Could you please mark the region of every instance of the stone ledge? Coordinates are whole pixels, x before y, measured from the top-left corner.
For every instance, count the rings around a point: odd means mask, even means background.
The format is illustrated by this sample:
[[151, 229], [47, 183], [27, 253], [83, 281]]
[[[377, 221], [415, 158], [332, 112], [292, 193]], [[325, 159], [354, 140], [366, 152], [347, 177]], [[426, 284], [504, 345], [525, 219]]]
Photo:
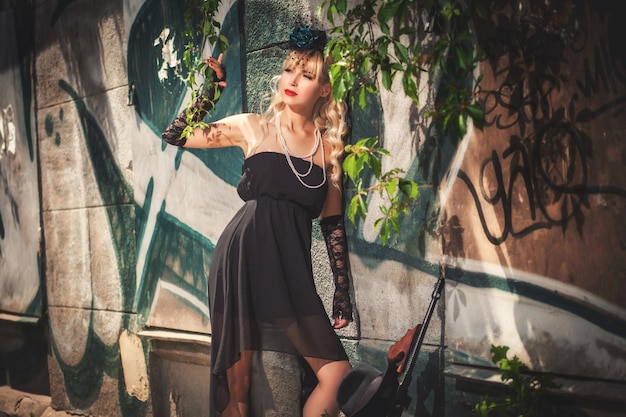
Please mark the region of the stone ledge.
[[8, 386], [2, 386], [0, 389], [0, 417], [66, 417], [75, 416], [78, 414], [71, 414], [53, 409], [51, 405], [51, 398], [48, 396], [32, 394], [12, 389]]

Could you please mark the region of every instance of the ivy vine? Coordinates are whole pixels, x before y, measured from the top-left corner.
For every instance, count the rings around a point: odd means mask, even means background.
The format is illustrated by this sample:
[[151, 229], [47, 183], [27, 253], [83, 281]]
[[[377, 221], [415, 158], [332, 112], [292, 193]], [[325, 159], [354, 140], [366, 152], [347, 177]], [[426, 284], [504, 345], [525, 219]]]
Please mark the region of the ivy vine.
[[208, 44], [222, 52], [228, 48], [229, 42], [227, 38], [220, 33], [221, 23], [215, 18], [222, 0], [185, 0], [184, 16], [185, 26], [183, 33], [185, 43], [182, 62], [188, 70], [188, 75], [186, 79], [186, 84], [191, 91], [192, 97], [186, 109], [186, 119], [187, 125], [181, 135], [182, 138], [187, 138], [197, 128], [209, 128], [208, 124], [202, 120], [198, 121], [194, 114], [202, 111], [200, 107], [194, 105], [205, 88], [213, 88], [215, 92], [211, 105], [205, 107], [212, 107], [219, 99], [220, 91], [217, 87], [217, 82], [214, 78], [212, 69], [207, 65], [206, 60], [202, 55], [204, 46]]
[[[368, 94], [377, 94], [383, 89], [391, 91], [395, 80], [399, 78], [403, 91], [415, 104], [419, 104], [418, 79], [424, 72], [432, 76], [439, 71], [447, 76], [446, 89], [428, 114], [439, 129], [462, 137], [467, 131], [466, 119], [471, 118], [476, 126], [481, 128], [484, 118], [482, 107], [477, 102], [478, 80], [467, 81], [473, 74], [479, 61], [470, 29], [468, 12], [460, 0], [448, 0], [441, 2], [434, 0], [386, 0], [382, 1], [364, 0], [349, 8], [346, 0], [324, 0], [317, 11], [333, 24], [340, 22], [332, 30], [333, 35], [325, 51], [333, 58], [330, 73], [334, 98], [362, 108], [366, 106]], [[360, 218], [366, 218], [368, 211], [368, 195], [377, 191], [384, 202], [378, 209], [383, 215], [374, 222], [384, 246], [393, 233], [400, 235], [399, 216], [408, 212], [409, 205], [418, 197], [418, 183], [404, 178], [405, 171], [397, 167], [382, 173], [382, 158], [392, 156], [388, 150], [382, 147], [380, 137], [360, 139], [356, 144], [346, 146], [347, 155], [344, 161], [344, 171], [356, 190], [349, 204], [348, 215], [353, 224]], [[367, 167], [375, 179], [374, 184], [365, 186], [361, 177]], [[424, 32], [431, 33], [428, 42], [419, 41]], [[428, 54], [424, 50], [425, 44], [430, 48]], [[423, 24], [425, 17], [428, 22], [427, 27]]]

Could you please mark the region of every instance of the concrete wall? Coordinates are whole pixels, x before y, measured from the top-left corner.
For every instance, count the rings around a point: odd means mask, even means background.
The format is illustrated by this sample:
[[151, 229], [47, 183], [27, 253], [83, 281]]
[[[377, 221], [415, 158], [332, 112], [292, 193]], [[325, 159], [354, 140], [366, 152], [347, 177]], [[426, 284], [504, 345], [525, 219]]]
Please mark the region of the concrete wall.
[[[573, 393], [587, 393], [596, 382], [575, 381], [575, 375], [585, 375], [593, 380], [606, 380], [596, 395], [616, 395], [624, 390], [617, 383], [626, 377], [626, 362], [619, 352], [623, 352], [626, 333], [624, 324], [625, 264], [623, 257], [626, 229], [623, 219], [626, 196], [623, 102], [625, 96], [624, 53], [615, 34], [622, 31], [603, 4], [589, 5], [584, 20], [571, 44], [561, 49], [559, 37], [546, 34], [535, 48], [530, 42], [527, 50], [500, 54], [482, 65], [486, 126], [460, 142], [443, 185], [446, 199], [441, 201], [443, 217], [447, 221], [450, 243], [444, 254], [451, 265], [458, 265], [449, 287], [446, 321], [446, 336], [453, 362], [470, 363], [466, 357], [487, 358], [488, 343], [508, 344], [534, 369], [549, 369], [564, 377], [563, 384]], [[485, 25], [479, 29], [479, 36], [489, 40], [495, 32]], [[503, 34], [502, 44], [513, 41]]]
[[[241, 152], [232, 149], [182, 151], [162, 143], [159, 134], [189, 98], [180, 61], [183, 48], [181, 2], [150, 0], [37, 0], [20, 5], [0, 0], [2, 52], [0, 56], [1, 115], [0, 190], [0, 310], [4, 374], [21, 374], [8, 366], [9, 358], [29, 357], [31, 372], [23, 384], [48, 378], [53, 405], [62, 409], [102, 416], [197, 415], [205, 414], [210, 341], [206, 278], [213, 247], [226, 223], [241, 204], [235, 190], [242, 162]], [[424, 75], [420, 81], [421, 103], [417, 107], [404, 98], [398, 86], [372, 99], [368, 110], [354, 110], [352, 140], [381, 133], [385, 145], [395, 156], [385, 164], [402, 167], [420, 186], [420, 197], [402, 223], [402, 235], [383, 248], [373, 228], [377, 210], [349, 229], [356, 322], [340, 333], [354, 363], [364, 361], [383, 368], [387, 348], [423, 318], [439, 275], [446, 274], [444, 297], [439, 301], [416, 365], [409, 415], [467, 415], [477, 387], [491, 380], [489, 345], [505, 344], [535, 371], [554, 371], [569, 402], [562, 415], [619, 415], [625, 409], [626, 357], [625, 258], [626, 153], [625, 134], [626, 67], [621, 40], [624, 33], [609, 4], [585, 2], [577, 38], [564, 49], [543, 40], [536, 49], [496, 48], [478, 70], [484, 76], [482, 98], [487, 116], [487, 125], [460, 138], [437, 132], [427, 114], [446, 79]], [[244, 1], [223, 1], [219, 16], [231, 44], [225, 56], [229, 86], [211, 117], [258, 110], [270, 76], [278, 70], [284, 52], [275, 47], [299, 21], [329, 29], [330, 25], [315, 18], [316, 2]], [[296, 415], [304, 371], [295, 359], [266, 353], [255, 358], [255, 409], [257, 415]], [[319, 229], [314, 227], [313, 256], [319, 290], [330, 309], [330, 275]], [[508, 38], [487, 21], [476, 29], [480, 40], [490, 45], [507, 45]], [[421, 33], [418, 41], [428, 48], [431, 34]], [[48, 345], [48, 370], [40, 363]], [[3, 378], [1, 383], [19, 385], [14, 378]]]
[[45, 288], [42, 271], [41, 205], [40, 194], [38, 147], [35, 123], [35, 105], [33, 73], [34, 43], [33, 34], [30, 30], [34, 20], [31, 7], [26, 4], [8, 8], [2, 1], [0, 6], [0, 82], [1, 87], [0, 103], [0, 319], [4, 324], [0, 329], [0, 385], [11, 383], [16, 388], [42, 394], [48, 393], [46, 357], [47, 345], [41, 319], [45, 311]]

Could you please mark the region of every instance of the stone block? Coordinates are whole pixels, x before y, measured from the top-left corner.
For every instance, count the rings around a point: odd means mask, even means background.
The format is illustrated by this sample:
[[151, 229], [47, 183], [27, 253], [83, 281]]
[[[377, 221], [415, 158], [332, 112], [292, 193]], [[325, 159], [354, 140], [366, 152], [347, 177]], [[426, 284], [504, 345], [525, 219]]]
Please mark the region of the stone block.
[[[178, 288], [170, 284], [162, 285], [159, 283], [156, 288], [150, 309], [147, 325], [154, 328], [173, 329], [181, 331], [187, 331], [196, 333], [207, 334], [211, 334], [211, 324], [209, 318], [208, 306], [202, 306], [202, 309], [198, 308], [191, 308], [188, 302], [177, 293]], [[176, 315], [171, 313], [176, 311]]]
[[248, 50], [257, 50], [277, 43], [286, 42], [290, 33], [295, 26], [300, 23], [306, 23], [312, 19], [314, 12], [314, 7], [311, 3], [300, 0], [287, 3], [275, 2], [267, 0], [246, 1], [246, 9], [244, 26], [246, 29], [246, 43]]
[[74, 97], [74, 101], [67, 102], [41, 110], [41, 114], [38, 120], [38, 132], [41, 162], [42, 202], [44, 210], [64, 209], [125, 203], [132, 203], [132, 139], [136, 129], [133, 108], [125, 105], [125, 88], [118, 88], [88, 98]]
[[110, 207], [100, 207], [88, 210], [89, 242], [92, 274], [93, 308], [114, 311], [127, 311], [132, 305], [136, 291], [135, 282], [135, 262], [134, 205], [123, 205]]
[[14, 390], [7, 386], [0, 386], [0, 416], [17, 417], [30, 417], [42, 415], [49, 406], [50, 402], [50, 397], [42, 395], [36, 395], [25, 392]]
[[126, 63], [126, 37], [124, 29], [122, 1], [94, 2], [90, 0], [79, 0], [68, 3], [48, 1], [37, 7], [35, 19], [39, 24], [36, 33], [36, 66], [38, 87], [37, 92], [37, 102], [40, 107], [47, 107], [67, 101], [67, 95], [59, 86], [60, 81], [68, 82], [82, 96], [88, 96], [127, 84]]
[[205, 416], [209, 414], [210, 349], [201, 343], [161, 340], [153, 340], [151, 346], [149, 371], [153, 413], [153, 417], [190, 416]]
[[[128, 105], [128, 85], [122, 86], [104, 91], [84, 98], [86, 109], [93, 118], [98, 131], [96, 138], [102, 137], [106, 142], [107, 153], [105, 161], [112, 159], [117, 167], [122, 180], [131, 186], [133, 182], [133, 155], [132, 146], [139, 132], [136, 114], [134, 107]], [[86, 141], [95, 139], [83, 131], [81, 138]]]
[[150, 405], [127, 392], [124, 385], [123, 370], [120, 353], [119, 337], [125, 322], [129, 322], [129, 316], [125, 313], [73, 308], [51, 307], [50, 312], [50, 334], [51, 348], [48, 363], [50, 378], [52, 406], [58, 409], [76, 413], [100, 416], [133, 415], [143, 415]]
[[[280, 74], [283, 61], [286, 55], [285, 51], [277, 47], [273, 47], [259, 51], [252, 52], [247, 55], [247, 70], [246, 74], [245, 85], [247, 100], [247, 111], [260, 113], [262, 100], [267, 96], [270, 91], [270, 82], [273, 77]], [[266, 107], [268, 103], [263, 103], [263, 111]]]
[[90, 253], [88, 210], [81, 209], [64, 211], [44, 212], [44, 231], [46, 247], [47, 300], [50, 307], [63, 306], [78, 308], [90, 308], [92, 304], [92, 298]]
[[65, 104], [45, 109], [40, 114], [38, 121], [38, 135], [39, 139], [42, 191], [42, 205], [44, 211], [64, 209], [70, 209], [98, 205], [99, 203], [97, 186], [85, 144], [84, 137], [78, 113], [70, 102]]
[[[429, 273], [423, 272], [389, 260], [382, 261], [374, 268], [366, 266], [360, 258], [353, 257], [351, 261], [353, 274], [359, 278], [355, 280], [356, 307], [359, 313], [361, 337], [392, 341], [397, 341], [411, 328], [422, 322], [426, 313], [437, 278]], [[441, 318], [443, 314], [443, 303], [439, 303], [436, 308], [428, 327], [425, 339], [426, 343], [440, 344], [441, 339]]]

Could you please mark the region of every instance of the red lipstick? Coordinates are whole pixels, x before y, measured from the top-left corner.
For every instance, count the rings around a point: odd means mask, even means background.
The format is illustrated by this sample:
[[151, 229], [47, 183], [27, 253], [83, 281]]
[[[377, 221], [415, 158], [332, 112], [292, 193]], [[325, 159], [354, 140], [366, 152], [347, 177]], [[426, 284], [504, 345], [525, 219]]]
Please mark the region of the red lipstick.
[[295, 96], [297, 95], [294, 91], [287, 89], [284, 90], [285, 95], [290, 96]]

